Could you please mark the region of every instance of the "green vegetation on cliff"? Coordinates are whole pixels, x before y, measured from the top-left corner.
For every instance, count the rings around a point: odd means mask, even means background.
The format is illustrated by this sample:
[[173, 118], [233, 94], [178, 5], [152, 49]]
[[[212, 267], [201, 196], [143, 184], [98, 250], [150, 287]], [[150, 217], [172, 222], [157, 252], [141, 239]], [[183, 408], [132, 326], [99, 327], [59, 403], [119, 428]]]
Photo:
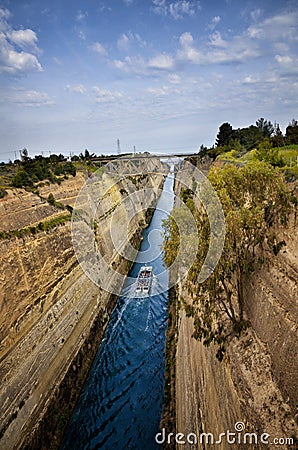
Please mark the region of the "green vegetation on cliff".
[[71, 220], [71, 214], [63, 214], [65, 215], [60, 215], [52, 218], [48, 220], [41, 221], [36, 225], [31, 225], [31, 226], [13, 230], [9, 231], [0, 231], [0, 239], [23, 238], [29, 235], [34, 235], [40, 232], [44, 231], [48, 231], [60, 225], [63, 225]]
[[26, 149], [24, 149], [21, 154], [21, 160], [16, 160], [13, 164], [12, 162], [0, 164], [0, 198], [4, 196], [7, 188], [24, 188], [37, 194], [38, 194], [38, 188], [45, 184], [56, 183], [60, 184], [70, 176], [75, 176], [77, 170], [75, 166], [72, 162], [67, 161], [63, 155], [52, 155], [49, 157], [43, 157], [42, 155], [38, 155], [33, 158], [30, 158]]
[[254, 125], [242, 128], [234, 129], [227, 121], [220, 126], [214, 146], [209, 149], [201, 145], [199, 153], [189, 158], [190, 162], [196, 165], [202, 161], [207, 155], [212, 161], [217, 160], [223, 163], [232, 163], [241, 166], [249, 160], [257, 160], [266, 161], [275, 167], [280, 167], [284, 172], [288, 181], [293, 181], [298, 178], [298, 124], [297, 120], [293, 119], [286, 128], [284, 136], [281, 131], [278, 123], [273, 124], [263, 118], [259, 118]]
[[[276, 233], [277, 226], [286, 226], [291, 206], [292, 197], [286, 186], [282, 172], [278, 167], [274, 167], [266, 161], [248, 161], [243, 167], [238, 167], [234, 164], [227, 164], [220, 168], [212, 168], [208, 177], [216, 192], [222, 205], [225, 216], [226, 230], [225, 245], [219, 262], [210, 276], [202, 283], [198, 283], [198, 277], [209, 247], [210, 229], [208, 216], [203, 208], [196, 210], [191, 193], [185, 200], [186, 193], [184, 189], [180, 196], [194, 213], [198, 229], [198, 250], [196, 258], [184, 284], [193, 300], [191, 305], [185, 305], [187, 313], [194, 318], [194, 337], [200, 340], [207, 346], [214, 342], [218, 347], [217, 357], [222, 360], [227, 341], [234, 336], [239, 336], [242, 330], [249, 325], [245, 319], [244, 312], [243, 288], [246, 275], [254, 271], [257, 266], [266, 263], [269, 255], [275, 256], [286, 243], [278, 241]], [[176, 256], [180, 241], [177, 225], [175, 221], [176, 210], [174, 215], [165, 222], [164, 260], [169, 267]]]
[[17, 169], [11, 180], [11, 185], [18, 188], [25, 187], [33, 187], [35, 182], [39, 182], [44, 180], [48, 180], [52, 183], [58, 182], [58, 183], [62, 181], [60, 177], [64, 178], [69, 175], [76, 176], [76, 169], [72, 162], [67, 162], [65, 157], [62, 155], [52, 155], [49, 157], [44, 157], [40, 155], [30, 158], [26, 149], [21, 152], [21, 161], [17, 161]]

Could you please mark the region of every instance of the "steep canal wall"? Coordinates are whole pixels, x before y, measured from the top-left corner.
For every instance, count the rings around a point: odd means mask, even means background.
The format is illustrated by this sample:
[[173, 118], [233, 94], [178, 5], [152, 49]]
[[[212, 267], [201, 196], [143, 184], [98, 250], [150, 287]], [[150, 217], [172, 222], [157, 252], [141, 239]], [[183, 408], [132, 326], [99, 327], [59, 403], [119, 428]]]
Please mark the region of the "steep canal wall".
[[[90, 366], [116, 300], [114, 295], [107, 293], [89, 279], [78, 264], [72, 245], [70, 218], [55, 220], [66, 214], [35, 195], [21, 190], [14, 190], [0, 202], [3, 214], [6, 220], [4, 230], [20, 229], [31, 225], [32, 230], [0, 241], [1, 279], [1, 320], [0, 387], [1, 449], [34, 448], [45, 449], [56, 448], [68, 418]], [[146, 189], [146, 197], [139, 195], [134, 205], [134, 219], [130, 223], [128, 241], [137, 248], [140, 243], [142, 229], [149, 223], [152, 210], [148, 206], [154, 207], [164, 180], [157, 163], [154, 173], [126, 178], [107, 192], [104, 203], [105, 210], [94, 227], [96, 241], [105, 255], [107, 262], [124, 275], [129, 270], [131, 263], [113, 251], [113, 243], [109, 235], [109, 220], [112, 213], [122, 221], [126, 210], [121, 207], [123, 199], [136, 190]], [[75, 199], [85, 180], [81, 174], [58, 187], [54, 185], [55, 198], [71, 207], [75, 207]], [[38, 226], [39, 223], [51, 224]], [[11, 206], [11, 201], [17, 205]]]
[[[269, 433], [268, 442], [273, 442], [274, 438], [297, 440], [297, 394], [298, 390], [297, 367], [297, 289], [298, 263], [297, 254], [298, 242], [297, 219], [293, 214], [287, 229], [280, 230], [279, 239], [286, 242], [286, 248], [271, 260], [269, 267], [256, 270], [245, 279], [245, 316], [252, 326], [238, 339], [234, 338], [227, 347], [226, 357], [220, 363], [216, 357], [216, 350], [211, 344], [209, 348], [193, 338], [194, 328], [193, 319], [188, 317], [183, 307], [184, 302], [190, 304], [195, 300], [184, 288], [181, 282], [177, 287], [178, 293], [175, 306], [179, 311], [176, 323], [171, 319], [169, 324], [172, 329], [168, 336], [168, 364], [175, 379], [175, 388], [171, 379], [165, 390], [171, 396], [167, 400], [162, 426], [166, 431], [166, 440], [170, 432], [174, 434], [163, 446], [168, 449], [205, 449], [210, 448], [226, 450], [233, 447], [225, 440], [213, 445], [204, 438], [201, 444], [199, 440], [202, 433], [212, 433], [215, 441], [223, 433], [228, 431], [235, 432], [235, 422], [243, 422], [246, 432], [255, 433], [259, 436], [258, 443], [249, 445], [241, 443], [233, 444], [236, 449], [260, 449], [269, 447], [259, 441], [262, 433]], [[186, 436], [193, 432], [198, 438], [198, 444], [192, 444], [186, 441]], [[184, 433], [185, 444], [177, 444], [174, 433]], [[283, 444], [273, 446], [277, 448], [296, 448], [295, 443], [291, 446]], [[175, 191], [178, 198], [180, 186], [176, 182]]]

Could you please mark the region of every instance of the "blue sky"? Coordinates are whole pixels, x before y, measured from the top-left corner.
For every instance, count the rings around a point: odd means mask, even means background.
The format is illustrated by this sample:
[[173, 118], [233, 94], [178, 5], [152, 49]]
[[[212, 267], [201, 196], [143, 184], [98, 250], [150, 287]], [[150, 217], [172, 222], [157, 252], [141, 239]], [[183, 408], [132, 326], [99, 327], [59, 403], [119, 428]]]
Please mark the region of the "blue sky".
[[293, 117], [298, 118], [298, 31], [298, 8], [296, 1], [256, 0], [91, 0], [85, 1], [71, 0], [0, 0], [0, 112], [1, 160], [14, 159], [15, 152], [27, 146], [30, 155], [42, 152], [80, 153], [86, 148], [95, 153], [115, 153], [118, 137], [123, 151], [132, 151], [134, 144], [139, 151], [166, 152], [179, 150], [183, 152], [196, 151], [201, 144], [213, 145], [219, 126], [228, 120], [234, 128], [250, 125], [260, 117], [279, 122], [283, 131]]

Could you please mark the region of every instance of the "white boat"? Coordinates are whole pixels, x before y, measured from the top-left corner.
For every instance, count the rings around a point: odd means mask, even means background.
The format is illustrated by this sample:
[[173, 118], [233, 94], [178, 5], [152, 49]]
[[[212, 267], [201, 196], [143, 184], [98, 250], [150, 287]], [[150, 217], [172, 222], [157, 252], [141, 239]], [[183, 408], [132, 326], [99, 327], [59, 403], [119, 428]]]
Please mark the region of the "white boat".
[[137, 279], [136, 293], [141, 293], [145, 294], [150, 292], [149, 291], [151, 286], [153, 273], [153, 269], [152, 266], [147, 266], [145, 265], [140, 268]]

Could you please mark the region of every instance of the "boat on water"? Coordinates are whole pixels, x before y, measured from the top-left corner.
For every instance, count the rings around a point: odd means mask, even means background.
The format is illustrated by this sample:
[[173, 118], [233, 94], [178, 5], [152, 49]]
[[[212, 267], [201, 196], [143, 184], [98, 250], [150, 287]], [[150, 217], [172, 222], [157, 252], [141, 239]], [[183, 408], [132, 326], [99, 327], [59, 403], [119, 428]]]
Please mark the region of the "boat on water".
[[152, 266], [147, 266], [145, 265], [140, 268], [137, 279], [136, 292], [136, 293], [140, 294], [144, 294], [149, 293], [150, 288], [151, 286], [153, 274], [153, 270]]

